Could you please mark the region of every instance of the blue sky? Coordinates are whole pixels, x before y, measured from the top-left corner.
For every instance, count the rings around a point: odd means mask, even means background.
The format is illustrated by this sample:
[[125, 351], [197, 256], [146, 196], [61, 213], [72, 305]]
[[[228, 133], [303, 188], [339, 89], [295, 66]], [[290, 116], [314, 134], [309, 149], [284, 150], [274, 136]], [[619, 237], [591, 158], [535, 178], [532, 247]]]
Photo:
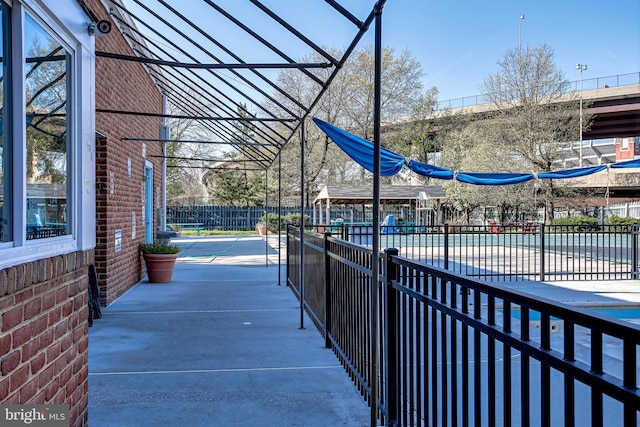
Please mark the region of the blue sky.
[[[588, 79], [630, 73], [640, 74], [640, 0], [617, 0], [613, 2], [598, 0], [569, 1], [565, 0], [439, 0], [387, 0], [383, 13], [383, 43], [400, 51], [408, 48], [423, 66], [425, 87], [437, 86], [440, 100], [477, 95], [479, 85], [487, 75], [498, 71], [497, 63], [509, 48], [517, 48], [520, 34], [522, 45], [533, 47], [545, 42], [554, 49], [556, 62], [570, 82], [581, 78], [575, 63], [588, 64], [588, 69], [582, 73], [586, 90]], [[355, 26], [345, 20], [323, 0], [260, 0], [285, 20], [321, 46], [345, 48], [356, 33]], [[201, 0], [167, 0], [192, 20], [199, 23], [209, 34], [249, 62], [283, 61], [262, 45], [221, 17]], [[297, 60], [312, 50], [292, 36], [246, 0], [215, 0], [221, 6]], [[338, 0], [362, 20], [371, 10], [375, 0]], [[213, 52], [224, 61], [237, 62], [195, 34], [195, 38], [208, 46], [206, 52]], [[373, 44], [373, 27], [359, 45]], [[196, 54], [204, 62], [214, 62], [200, 54]], [[128, 5], [145, 17], [130, 0]], [[151, 6], [161, 11], [161, 6]], [[186, 28], [176, 20], [176, 25]], [[192, 36], [194, 31], [185, 29]]]
[[[383, 13], [383, 43], [398, 50], [409, 49], [421, 63], [426, 74], [424, 81], [425, 85], [438, 87], [441, 100], [479, 94], [478, 86], [487, 75], [499, 70], [497, 62], [509, 48], [517, 48], [521, 24], [522, 46], [534, 46], [545, 42], [554, 49], [556, 62], [570, 82], [581, 78], [575, 67], [577, 63], [587, 64], [588, 68], [583, 74], [583, 79], [640, 72], [640, 0], [620, 0], [613, 2], [589, 0], [580, 1], [550, 0], [431, 1], [425, 0], [387, 0]], [[521, 12], [525, 17], [520, 21]]]

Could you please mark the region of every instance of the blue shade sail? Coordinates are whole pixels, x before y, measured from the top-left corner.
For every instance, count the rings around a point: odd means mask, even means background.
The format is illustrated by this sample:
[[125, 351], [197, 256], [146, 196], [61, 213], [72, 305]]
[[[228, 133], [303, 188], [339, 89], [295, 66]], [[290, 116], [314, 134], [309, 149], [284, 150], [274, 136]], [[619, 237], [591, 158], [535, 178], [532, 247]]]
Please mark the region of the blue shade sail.
[[557, 179], [570, 178], [581, 177], [585, 176], [605, 170], [607, 167], [605, 164], [600, 166], [580, 168], [549, 172], [542, 172], [538, 173], [538, 178], [545, 179]]
[[[374, 150], [373, 143], [327, 123], [317, 118], [313, 118], [314, 123], [351, 158], [369, 172], [373, 172], [373, 157]], [[398, 173], [402, 169], [405, 158], [382, 147], [381, 146], [380, 161], [380, 176], [392, 176]]]
[[[523, 183], [533, 179], [537, 176], [531, 173], [499, 173], [477, 172], [455, 172], [449, 169], [413, 160], [409, 161], [402, 156], [381, 147], [381, 176], [393, 176], [401, 170], [404, 164], [412, 171], [420, 175], [431, 178], [446, 180], [454, 179], [461, 182], [476, 185], [510, 185]], [[355, 161], [367, 170], [373, 173], [373, 143], [325, 122], [317, 118], [313, 118], [314, 123], [348, 155]], [[640, 158], [629, 161], [599, 166], [578, 168], [549, 172], [541, 172], [537, 174], [538, 179], [561, 179], [581, 177], [600, 172], [608, 168], [640, 168]]]
[[466, 183], [476, 185], [487, 185], [491, 186], [500, 185], [510, 185], [523, 183], [531, 180], [534, 178], [534, 174], [516, 173], [476, 173], [458, 172], [456, 175], [456, 180]]
[[452, 170], [421, 162], [415, 160], [411, 160], [408, 164], [409, 169], [414, 172], [420, 175], [432, 178], [447, 180], [453, 180], [454, 174]]
[[640, 167], [640, 159], [636, 159], [634, 160], [618, 163], [616, 163], [609, 166], [612, 168], [636, 168]]

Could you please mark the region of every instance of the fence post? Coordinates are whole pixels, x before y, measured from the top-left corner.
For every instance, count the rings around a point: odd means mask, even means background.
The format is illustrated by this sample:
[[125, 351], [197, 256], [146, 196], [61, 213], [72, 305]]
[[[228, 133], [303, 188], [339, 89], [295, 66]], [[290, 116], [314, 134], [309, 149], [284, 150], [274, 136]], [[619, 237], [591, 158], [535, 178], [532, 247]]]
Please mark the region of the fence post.
[[325, 232], [323, 241], [324, 257], [325, 292], [325, 329], [324, 333], [325, 339], [325, 348], [331, 348], [330, 333], [332, 329], [332, 316], [331, 312], [332, 308], [331, 279], [329, 248], [329, 237], [331, 236], [331, 232]]
[[449, 269], [449, 224], [445, 222], [444, 227], [444, 269], [447, 270]]
[[545, 224], [541, 224], [540, 229], [540, 281], [545, 281], [545, 254], [546, 246], [545, 241], [546, 237], [545, 230]]
[[289, 276], [289, 268], [290, 270], [289, 263], [290, 257], [291, 243], [290, 230], [290, 226], [291, 225], [287, 224], [286, 233], [286, 258], [285, 277], [286, 285], [290, 287]]
[[385, 339], [383, 353], [387, 355], [387, 361], [386, 372], [387, 376], [386, 381], [383, 379], [386, 384], [387, 406], [387, 426], [398, 426], [399, 402], [398, 377], [398, 360], [397, 353], [399, 348], [398, 329], [398, 316], [397, 312], [398, 302], [398, 297], [397, 293], [393, 288], [393, 282], [399, 279], [398, 271], [400, 267], [392, 262], [392, 256], [398, 256], [399, 251], [395, 247], [384, 250], [386, 286], [385, 299], [381, 305], [386, 312], [386, 318]]
[[633, 222], [631, 231], [631, 235], [632, 243], [631, 241], [632, 255], [632, 272], [631, 276], [632, 280], [637, 280], [639, 275], [638, 272], [638, 224]]

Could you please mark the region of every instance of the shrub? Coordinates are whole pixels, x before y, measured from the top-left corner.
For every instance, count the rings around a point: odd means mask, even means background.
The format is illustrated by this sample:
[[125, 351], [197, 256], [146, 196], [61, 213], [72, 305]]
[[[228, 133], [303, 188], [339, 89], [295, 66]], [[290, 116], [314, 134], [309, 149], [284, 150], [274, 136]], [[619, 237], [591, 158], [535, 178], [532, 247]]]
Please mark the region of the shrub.
[[640, 223], [640, 219], [638, 218], [626, 217], [612, 216], [604, 220], [607, 226], [609, 231], [616, 232], [630, 232], [632, 228], [632, 224], [636, 223]]
[[[265, 218], [264, 214], [259, 220], [261, 222], [267, 224], [269, 232], [277, 233], [279, 229], [286, 230], [286, 224], [290, 224], [294, 226], [300, 226], [301, 222], [301, 214], [297, 213], [287, 214], [283, 216], [273, 213], [268, 213]], [[310, 219], [309, 215], [305, 215], [305, 220], [307, 225], [309, 223]]]
[[558, 218], [554, 219], [552, 224], [555, 226], [555, 231], [568, 232], [576, 232], [597, 229], [598, 227], [598, 219], [593, 217], [583, 216], [574, 216], [572, 217]]
[[178, 246], [166, 244], [156, 243], [144, 243], [139, 246], [141, 252], [147, 254], [176, 254], [181, 251]]

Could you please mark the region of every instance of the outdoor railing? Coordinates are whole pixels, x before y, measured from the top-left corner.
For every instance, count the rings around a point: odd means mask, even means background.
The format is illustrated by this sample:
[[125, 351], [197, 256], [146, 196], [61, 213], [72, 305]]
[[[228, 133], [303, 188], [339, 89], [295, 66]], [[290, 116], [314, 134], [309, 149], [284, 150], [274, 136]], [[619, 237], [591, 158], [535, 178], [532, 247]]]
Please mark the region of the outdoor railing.
[[[640, 419], [640, 393], [638, 389], [640, 326], [603, 316], [557, 302], [500, 287], [433, 266], [400, 257], [396, 249], [387, 249], [381, 256], [380, 284], [373, 289], [371, 279], [371, 249], [326, 235], [305, 232], [305, 278], [300, 284], [299, 270], [300, 250], [299, 229], [289, 228], [287, 235], [287, 260], [299, 268], [288, 268], [287, 280], [320, 331], [368, 402], [375, 402], [382, 425], [406, 426], [421, 425], [444, 426], [543, 425], [637, 426]], [[372, 311], [377, 314], [378, 329], [371, 326]], [[373, 399], [371, 393], [374, 378], [379, 386]], [[379, 332], [373, 345], [372, 330]], [[376, 371], [371, 368], [373, 360], [378, 360]]]
[[[631, 85], [640, 84], [640, 72], [631, 73], [608, 76], [585, 79], [582, 80], [582, 91]], [[474, 106], [489, 103], [486, 96], [482, 95], [475, 95], [471, 96], [438, 101], [436, 109], [441, 110]], [[580, 89], [580, 80], [570, 82], [566, 92], [578, 92]]]
[[[452, 225], [430, 226], [400, 225], [380, 227], [380, 248], [391, 247], [399, 249], [400, 255], [418, 262], [423, 262], [465, 275], [492, 281], [517, 280], [613, 280], [638, 278], [638, 240], [640, 233], [639, 225], [563, 225], [547, 226], [533, 222], [511, 222], [507, 223], [491, 223], [485, 226]], [[371, 225], [343, 224], [320, 227], [348, 241], [366, 246], [372, 244], [373, 231]]]

